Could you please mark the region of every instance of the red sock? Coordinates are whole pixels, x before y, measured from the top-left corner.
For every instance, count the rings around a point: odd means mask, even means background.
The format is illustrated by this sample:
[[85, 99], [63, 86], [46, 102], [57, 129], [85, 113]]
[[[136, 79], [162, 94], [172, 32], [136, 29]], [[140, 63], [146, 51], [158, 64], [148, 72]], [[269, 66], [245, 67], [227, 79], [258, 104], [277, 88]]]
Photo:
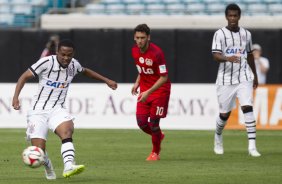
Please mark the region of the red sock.
[[161, 131], [159, 130], [155, 132], [152, 132], [152, 140], [153, 148], [152, 152], [154, 152], [158, 154], [160, 153], [161, 147]]

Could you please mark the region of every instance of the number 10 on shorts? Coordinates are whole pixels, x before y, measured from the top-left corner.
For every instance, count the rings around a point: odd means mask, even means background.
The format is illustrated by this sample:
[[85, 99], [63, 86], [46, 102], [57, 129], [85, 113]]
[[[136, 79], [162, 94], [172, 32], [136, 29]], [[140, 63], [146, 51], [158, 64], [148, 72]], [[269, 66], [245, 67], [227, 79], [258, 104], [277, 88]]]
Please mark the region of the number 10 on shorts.
[[158, 116], [162, 116], [164, 112], [164, 107], [161, 107], [157, 106], [156, 115]]

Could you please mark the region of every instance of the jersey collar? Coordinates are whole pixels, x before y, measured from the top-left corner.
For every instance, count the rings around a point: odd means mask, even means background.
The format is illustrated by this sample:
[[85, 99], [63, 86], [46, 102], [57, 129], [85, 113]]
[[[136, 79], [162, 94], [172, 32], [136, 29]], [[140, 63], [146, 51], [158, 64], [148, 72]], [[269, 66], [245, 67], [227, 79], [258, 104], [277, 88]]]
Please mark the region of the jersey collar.
[[65, 68], [63, 67], [62, 66], [57, 59], [57, 56], [56, 55], [52, 55], [52, 58], [54, 61], [53, 71], [62, 71], [67, 69], [68, 67]]

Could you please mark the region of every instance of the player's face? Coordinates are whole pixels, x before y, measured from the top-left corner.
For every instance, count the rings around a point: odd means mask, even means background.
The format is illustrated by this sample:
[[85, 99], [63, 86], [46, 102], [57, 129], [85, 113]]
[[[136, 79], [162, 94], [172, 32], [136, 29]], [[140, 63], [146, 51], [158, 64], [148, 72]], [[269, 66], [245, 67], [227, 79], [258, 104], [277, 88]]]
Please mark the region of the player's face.
[[57, 58], [59, 62], [63, 67], [67, 67], [71, 61], [74, 55], [74, 51], [73, 48], [64, 46], [63, 46], [59, 48], [57, 52]]
[[148, 35], [144, 32], [136, 32], [134, 36], [134, 39], [139, 49], [140, 47], [140, 50], [145, 51], [147, 48], [149, 43], [150, 37], [150, 35]]
[[238, 24], [240, 17], [239, 12], [236, 10], [228, 10], [226, 17], [226, 18], [228, 22], [228, 29], [229, 27], [232, 31], [233, 30], [238, 28]]

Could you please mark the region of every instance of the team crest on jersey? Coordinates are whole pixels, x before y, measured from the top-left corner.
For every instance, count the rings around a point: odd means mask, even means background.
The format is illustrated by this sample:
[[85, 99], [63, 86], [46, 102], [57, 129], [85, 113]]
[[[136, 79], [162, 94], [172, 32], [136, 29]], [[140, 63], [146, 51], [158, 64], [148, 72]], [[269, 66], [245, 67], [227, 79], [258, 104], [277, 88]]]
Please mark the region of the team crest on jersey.
[[58, 82], [56, 81], [54, 82], [50, 80], [49, 79], [46, 83], [46, 85], [51, 87], [58, 88], [66, 88], [70, 85], [69, 84], [68, 82]]
[[139, 61], [142, 65], [144, 62], [144, 58], [142, 57], [141, 58], [140, 56]]
[[152, 66], [153, 65], [153, 61], [150, 59], [146, 58], [145, 60], [145, 64], [148, 66]]
[[242, 40], [245, 41], [246, 41], [246, 37], [244, 36], [242, 36]]

